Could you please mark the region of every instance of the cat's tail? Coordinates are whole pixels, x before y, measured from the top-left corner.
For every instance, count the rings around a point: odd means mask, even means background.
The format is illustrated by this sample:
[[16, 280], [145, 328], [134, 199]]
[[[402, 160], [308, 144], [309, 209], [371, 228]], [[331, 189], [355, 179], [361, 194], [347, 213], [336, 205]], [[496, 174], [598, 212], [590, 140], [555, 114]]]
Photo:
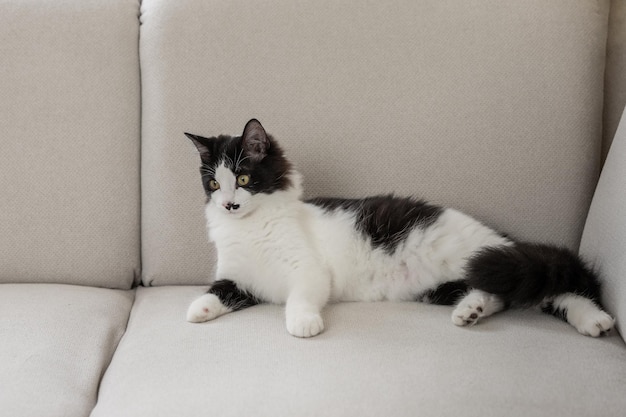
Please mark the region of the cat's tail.
[[565, 248], [540, 244], [516, 243], [511, 246], [491, 247], [481, 250], [468, 261], [465, 283], [470, 287], [500, 296], [505, 305], [523, 307], [536, 305], [548, 298], [567, 293], [572, 293], [586, 297], [598, 303], [599, 299], [600, 285], [596, 273], [579, 257], [571, 251]]

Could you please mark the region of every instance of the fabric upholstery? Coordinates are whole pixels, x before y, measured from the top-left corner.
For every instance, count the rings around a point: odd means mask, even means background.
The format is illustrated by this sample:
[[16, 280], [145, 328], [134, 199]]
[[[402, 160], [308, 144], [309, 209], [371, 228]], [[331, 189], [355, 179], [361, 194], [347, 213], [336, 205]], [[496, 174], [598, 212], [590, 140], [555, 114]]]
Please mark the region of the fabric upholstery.
[[592, 203], [584, 230], [580, 251], [583, 256], [593, 263], [603, 277], [602, 297], [607, 309], [617, 317], [617, 327], [626, 341], [626, 192], [626, 111], [618, 128], [600, 178]]
[[626, 61], [626, 2], [622, 0], [612, 0], [611, 5], [609, 23], [609, 30], [607, 42], [604, 121], [603, 156], [603, 161], [608, 152], [619, 122], [623, 110], [626, 104]]
[[67, 1], [0, 1], [0, 191], [0, 283], [37, 282], [91, 285], [115, 288], [129, 288], [139, 271], [139, 148], [140, 96], [138, 48], [138, 1], [71, 0]]
[[460, 416], [619, 416], [626, 406], [623, 390], [625, 381], [626, 345], [617, 335], [596, 339], [579, 335], [574, 328], [551, 316], [535, 311], [511, 311], [498, 314], [471, 328], [458, 328], [450, 322], [451, 308], [414, 303], [348, 303], [329, 306], [323, 313], [327, 325], [325, 332], [313, 339], [296, 339], [285, 330], [283, 310], [280, 306], [262, 305], [223, 316], [211, 322], [195, 324], [185, 322], [185, 311], [190, 301], [203, 292], [204, 288], [182, 287], [138, 288], [136, 302], [125, 334], [102, 381], [98, 403], [91, 417], [160, 416], [184, 415], [255, 416]]
[[183, 131], [203, 135], [240, 134], [247, 120], [256, 116], [281, 143], [304, 176], [307, 196], [361, 196], [391, 192], [416, 195], [441, 204], [454, 206], [515, 237], [552, 242], [577, 248], [600, 165], [605, 51], [609, 1], [587, 2], [525, 0], [490, 2], [400, 0], [392, 2], [276, 1], [251, 4], [245, 1], [144, 0], [141, 9], [141, 50], [143, 114], [142, 213], [143, 284], [202, 284], [210, 281], [214, 258], [205, 236], [203, 213], [204, 196], [198, 172], [199, 157]]
[[134, 292], [54, 284], [0, 284], [0, 415], [16, 417], [87, 417], [95, 404], [99, 382], [125, 329], [133, 299]]

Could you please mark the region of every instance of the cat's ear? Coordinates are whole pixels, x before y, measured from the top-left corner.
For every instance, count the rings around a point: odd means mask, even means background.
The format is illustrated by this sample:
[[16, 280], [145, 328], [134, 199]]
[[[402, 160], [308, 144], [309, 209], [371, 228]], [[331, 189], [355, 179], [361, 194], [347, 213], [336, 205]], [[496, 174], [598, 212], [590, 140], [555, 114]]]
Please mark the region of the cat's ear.
[[200, 154], [201, 160], [209, 159], [211, 151], [211, 140], [207, 138], [200, 136], [191, 134], [185, 132], [184, 134], [190, 139], [191, 139]]
[[246, 125], [242, 137], [242, 147], [249, 158], [256, 162], [261, 161], [266, 156], [270, 146], [269, 138], [260, 122], [255, 119], [251, 119]]

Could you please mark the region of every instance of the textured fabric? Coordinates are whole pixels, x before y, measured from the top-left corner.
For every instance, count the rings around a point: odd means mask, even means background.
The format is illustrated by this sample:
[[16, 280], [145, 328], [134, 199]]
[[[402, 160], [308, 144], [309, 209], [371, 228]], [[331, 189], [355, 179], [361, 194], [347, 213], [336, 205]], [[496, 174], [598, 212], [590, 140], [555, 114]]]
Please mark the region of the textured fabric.
[[412, 303], [349, 303], [333, 305], [324, 310], [327, 331], [312, 339], [296, 339], [286, 332], [282, 307], [264, 305], [229, 314], [203, 324], [188, 324], [184, 318], [188, 302], [203, 292], [203, 288], [183, 287], [139, 288], [128, 328], [102, 381], [98, 403], [91, 417], [216, 415], [221, 416], [455, 416], [621, 416], [626, 406], [623, 388], [626, 383], [626, 347], [618, 335], [596, 340], [578, 334], [575, 329], [554, 317], [533, 311], [498, 314], [471, 328], [458, 328], [450, 322], [451, 308]]
[[103, 1], [95, 0], [44, 1], [0, 1], [0, 203], [0, 283], [21, 282], [47, 282], [129, 288], [139, 267], [139, 127], [138, 2], [125, 0]]
[[626, 341], [626, 187], [626, 114], [620, 123], [604, 166], [592, 203], [584, 230], [580, 251], [582, 255], [594, 264], [601, 274], [603, 279], [602, 296], [607, 309], [617, 317], [617, 327]]
[[96, 401], [99, 382], [125, 329], [133, 299], [133, 292], [53, 284], [0, 284], [0, 415], [15, 417], [69, 417], [88, 416]]
[[622, 111], [626, 104], [626, 60], [626, 1], [620, 0], [612, 0], [611, 4], [607, 45], [605, 92], [604, 127], [603, 150], [603, 160], [608, 152], [619, 122]]
[[587, 2], [528, 0], [481, 2], [455, 0], [356, 2], [278, 0], [250, 5], [249, 1], [149, 0], [142, 1], [141, 52], [143, 112], [142, 216], [143, 282], [147, 285], [206, 283], [210, 279], [214, 258], [205, 236], [203, 213], [204, 196], [198, 172], [199, 157], [183, 131], [208, 136], [221, 133], [240, 134], [247, 120], [255, 116], [283, 145], [288, 155], [304, 175], [307, 196], [360, 196], [383, 193], [412, 194], [463, 210], [518, 238], [553, 242], [577, 248], [599, 168], [605, 55], [609, 1]]

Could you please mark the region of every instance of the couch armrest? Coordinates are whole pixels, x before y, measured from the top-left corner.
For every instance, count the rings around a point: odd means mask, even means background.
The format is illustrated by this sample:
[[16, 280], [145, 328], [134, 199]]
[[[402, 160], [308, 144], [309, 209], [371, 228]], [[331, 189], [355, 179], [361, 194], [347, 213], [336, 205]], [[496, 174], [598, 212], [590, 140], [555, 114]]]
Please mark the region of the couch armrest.
[[626, 191], [626, 111], [618, 127], [609, 152], [597, 187], [593, 199], [585, 226], [580, 248], [581, 255], [591, 262], [599, 271], [603, 280], [602, 296], [605, 307], [617, 318], [617, 328], [622, 336], [626, 341]]

